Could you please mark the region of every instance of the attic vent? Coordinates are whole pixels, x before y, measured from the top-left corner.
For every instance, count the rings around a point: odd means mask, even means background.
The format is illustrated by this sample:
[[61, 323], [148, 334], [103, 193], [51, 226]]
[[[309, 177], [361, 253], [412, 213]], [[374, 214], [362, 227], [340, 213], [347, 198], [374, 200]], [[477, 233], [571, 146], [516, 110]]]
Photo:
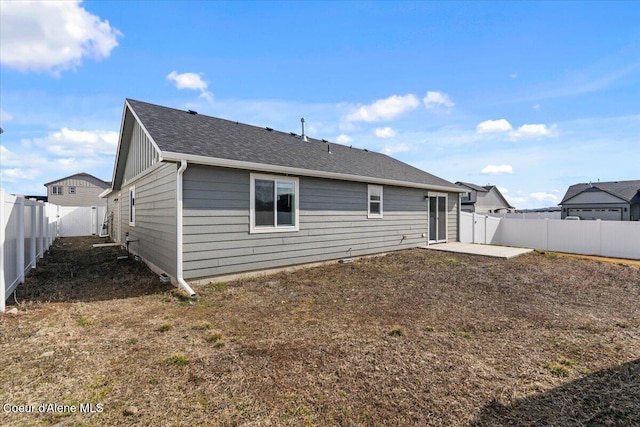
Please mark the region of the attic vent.
[[290, 135], [295, 136], [296, 136], [298, 135], [294, 132], [290, 132]]
[[322, 139], [322, 142], [328, 143], [328, 140], [324, 139]]
[[369, 152], [369, 150], [365, 148], [364, 150], [365, 152]]
[[273, 128], [268, 127], [264, 128], [268, 131], [273, 131]]
[[188, 110], [188, 113], [192, 115], [196, 115], [198, 114], [197, 111], [193, 110]]

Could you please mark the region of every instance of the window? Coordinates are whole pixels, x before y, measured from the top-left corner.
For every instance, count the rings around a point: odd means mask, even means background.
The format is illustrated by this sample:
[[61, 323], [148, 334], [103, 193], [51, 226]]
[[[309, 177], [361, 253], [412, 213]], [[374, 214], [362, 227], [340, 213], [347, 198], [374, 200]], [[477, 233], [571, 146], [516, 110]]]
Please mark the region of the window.
[[76, 194], [76, 187], [74, 186], [70, 186], [69, 189], [69, 194]]
[[299, 231], [298, 219], [298, 191], [299, 179], [295, 178], [257, 174], [251, 174], [250, 199], [250, 233]]
[[136, 212], [135, 199], [135, 187], [131, 187], [129, 190], [129, 225], [131, 226], [135, 226], [135, 216]]
[[368, 218], [383, 218], [383, 187], [376, 185], [368, 185]]
[[461, 201], [469, 201], [471, 199], [470, 192], [465, 192], [467, 193], [462, 193]]
[[63, 195], [63, 187], [61, 186], [52, 186], [51, 189], [51, 194], [54, 195]]

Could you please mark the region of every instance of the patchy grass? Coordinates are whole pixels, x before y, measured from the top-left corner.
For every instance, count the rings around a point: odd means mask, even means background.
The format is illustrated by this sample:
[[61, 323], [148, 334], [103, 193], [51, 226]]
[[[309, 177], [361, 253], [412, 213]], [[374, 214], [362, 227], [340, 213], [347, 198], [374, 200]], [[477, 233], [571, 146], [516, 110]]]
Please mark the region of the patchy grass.
[[188, 359], [185, 355], [181, 354], [176, 354], [169, 357], [164, 360], [164, 364], [167, 366], [185, 366], [189, 364], [189, 360]]
[[119, 248], [90, 248], [98, 239], [59, 239], [17, 293], [19, 314], [0, 316], [0, 354], [4, 355], [0, 378], [0, 401], [16, 404], [104, 405], [101, 413], [0, 413], [0, 425], [337, 425], [513, 426], [640, 425], [640, 268], [578, 259], [531, 254], [508, 260], [416, 250], [270, 276], [201, 286], [195, 299], [163, 283], [141, 263], [116, 260]]

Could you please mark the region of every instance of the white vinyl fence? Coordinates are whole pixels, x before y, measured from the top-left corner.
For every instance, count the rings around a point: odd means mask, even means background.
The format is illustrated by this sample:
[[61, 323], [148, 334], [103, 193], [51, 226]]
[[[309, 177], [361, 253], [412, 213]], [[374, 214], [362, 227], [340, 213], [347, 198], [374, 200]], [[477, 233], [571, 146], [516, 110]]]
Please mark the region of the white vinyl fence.
[[0, 312], [5, 312], [5, 302], [17, 286], [24, 282], [25, 273], [36, 266], [38, 259], [43, 257], [55, 238], [57, 225], [55, 210], [57, 206], [17, 196], [7, 194], [0, 188]]
[[18, 285], [24, 282], [25, 275], [31, 268], [36, 268], [37, 260], [42, 258], [53, 242], [56, 237], [86, 236], [99, 235], [101, 230], [106, 207], [63, 207], [19, 196], [6, 194], [0, 187], [0, 312], [4, 312], [6, 301]]
[[95, 207], [77, 207], [57, 206], [58, 237], [63, 237], [84, 236], [99, 235], [106, 210], [106, 206]]
[[485, 215], [466, 213], [462, 212], [460, 223], [460, 241], [470, 243], [497, 244], [588, 255], [596, 255], [632, 259], [640, 259], [640, 221], [571, 221], [551, 219], [532, 219], [526, 220], [510, 218], [496, 218]]
[[552, 212], [535, 212], [513, 213], [489, 213], [488, 215], [492, 217], [504, 218], [527, 219], [561, 219], [561, 211], [554, 211]]

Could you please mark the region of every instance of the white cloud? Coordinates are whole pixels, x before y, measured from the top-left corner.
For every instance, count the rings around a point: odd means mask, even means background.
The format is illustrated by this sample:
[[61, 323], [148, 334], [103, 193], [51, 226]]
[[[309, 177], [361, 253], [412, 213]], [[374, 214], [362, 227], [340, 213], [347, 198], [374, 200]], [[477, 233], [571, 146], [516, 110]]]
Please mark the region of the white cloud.
[[530, 194], [530, 197], [536, 200], [541, 202], [544, 201], [555, 202], [559, 201], [559, 197], [557, 195], [549, 193], [541, 192], [535, 192]]
[[26, 169], [20, 168], [9, 168], [0, 170], [0, 177], [2, 182], [19, 182], [23, 180], [33, 180], [39, 175], [39, 171], [37, 169], [27, 168]]
[[376, 128], [375, 131], [375, 135], [380, 138], [389, 138], [394, 137], [397, 133], [397, 131], [396, 131], [390, 127], [385, 127], [383, 128]]
[[428, 91], [426, 95], [423, 99], [424, 106], [428, 109], [432, 109], [443, 106], [443, 107], [450, 108], [454, 106], [455, 104], [446, 93], [434, 91]]
[[395, 145], [385, 145], [382, 150], [383, 154], [391, 155], [395, 153], [404, 152], [410, 151], [410, 147], [406, 144], [402, 143]]
[[14, 117], [3, 109], [1, 107], [0, 109], [0, 123], [5, 123], [9, 121], [13, 120]]
[[517, 79], [518, 77], [518, 73], [516, 72], [509, 74], [509, 77], [512, 79]]
[[548, 127], [543, 124], [527, 124], [520, 126], [517, 130], [513, 131], [509, 134], [512, 139], [516, 140], [524, 138], [530, 138], [549, 137], [553, 136], [553, 129]]
[[541, 106], [539, 105], [541, 104], [536, 104], [531, 107], [535, 110], [539, 110]]
[[114, 155], [117, 148], [119, 133], [114, 131], [97, 130], [89, 131], [75, 130], [64, 128], [59, 131], [53, 132], [43, 138], [37, 138], [32, 141], [35, 145], [43, 148], [51, 154], [58, 156], [87, 157], [106, 155]]
[[358, 107], [356, 110], [347, 115], [346, 120], [349, 122], [376, 122], [386, 120], [391, 120], [406, 112], [414, 109], [419, 106], [419, 101], [414, 94], [409, 94], [404, 96], [394, 95], [384, 99], [377, 100], [371, 104]]
[[488, 165], [482, 169], [480, 173], [487, 174], [499, 175], [504, 174], [513, 174], [513, 167], [510, 165]]
[[201, 74], [188, 72], [179, 74], [174, 70], [166, 76], [167, 80], [172, 81], [175, 83], [177, 89], [184, 89], [197, 90], [201, 92], [199, 96], [210, 102], [213, 98], [213, 94], [208, 91], [208, 82], [202, 79], [203, 72]]
[[21, 71], [50, 71], [57, 75], [62, 71], [76, 68], [81, 65], [84, 58], [99, 60], [107, 58], [118, 43], [117, 38], [123, 34], [111, 26], [107, 20], [102, 21], [99, 17], [87, 12], [80, 4], [80, 0], [72, 1], [3, 1], [0, 17], [0, 64]]
[[343, 144], [346, 144], [352, 142], [353, 140], [352, 138], [345, 134], [341, 134], [336, 138], [336, 142]]
[[486, 133], [507, 132], [513, 129], [510, 123], [505, 119], [499, 119], [497, 120], [487, 120], [480, 123], [476, 126], [476, 130], [478, 134]]
[[508, 189], [504, 187], [497, 187], [501, 194], [506, 195], [504, 194], [508, 194]]

